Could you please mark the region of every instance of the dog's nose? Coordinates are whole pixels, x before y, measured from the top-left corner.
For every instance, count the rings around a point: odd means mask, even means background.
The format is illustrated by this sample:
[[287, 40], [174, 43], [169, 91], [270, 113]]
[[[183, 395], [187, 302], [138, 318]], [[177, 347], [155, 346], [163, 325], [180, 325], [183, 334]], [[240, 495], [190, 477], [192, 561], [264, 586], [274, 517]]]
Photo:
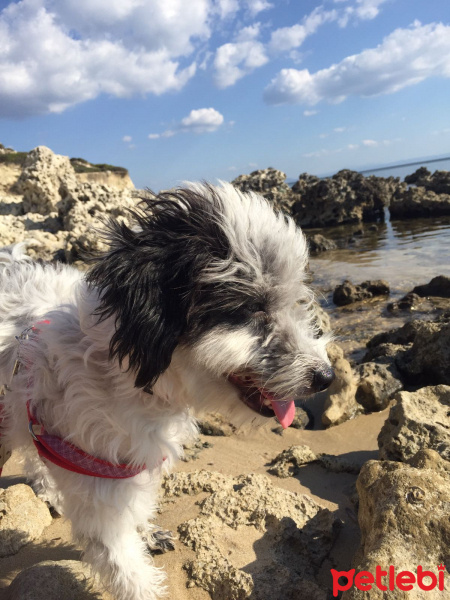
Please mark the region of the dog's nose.
[[313, 378], [312, 387], [318, 392], [323, 391], [329, 387], [335, 378], [335, 374], [332, 368], [328, 365], [324, 365], [314, 371]]

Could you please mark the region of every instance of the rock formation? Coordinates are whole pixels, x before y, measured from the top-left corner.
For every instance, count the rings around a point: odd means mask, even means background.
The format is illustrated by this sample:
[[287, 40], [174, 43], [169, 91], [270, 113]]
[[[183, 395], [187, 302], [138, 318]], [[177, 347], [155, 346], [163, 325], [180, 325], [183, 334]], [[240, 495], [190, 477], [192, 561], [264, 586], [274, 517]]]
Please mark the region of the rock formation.
[[298, 195], [298, 199], [292, 204], [292, 214], [297, 223], [304, 227], [322, 227], [337, 224], [380, 221], [384, 220], [384, 210], [389, 204], [393, 193], [402, 186], [399, 180], [391, 177], [386, 179], [372, 176], [366, 177], [353, 171], [342, 170], [330, 178], [321, 179], [304, 174], [300, 176], [298, 181], [293, 187], [292, 191]]
[[411, 188], [398, 190], [393, 196], [389, 209], [392, 218], [397, 219], [414, 218], [435, 216], [446, 215], [450, 214], [450, 194], [439, 193], [420, 187], [409, 187]]
[[[292, 600], [305, 597], [309, 600], [327, 600], [327, 590], [319, 576], [321, 567], [328, 556], [335, 538], [337, 522], [330, 511], [319, 506], [309, 497], [274, 487], [266, 476], [251, 474], [233, 478], [205, 471], [196, 471], [191, 473], [176, 473], [166, 478], [164, 485], [165, 497], [169, 499], [180, 494], [197, 494], [203, 491], [209, 494], [201, 503], [200, 516], [180, 524], [178, 529], [181, 541], [195, 551], [195, 558], [185, 565], [189, 580], [188, 585], [196, 585], [208, 591], [213, 600]], [[258, 547], [264, 548], [264, 561], [256, 561], [243, 570], [237, 567], [227, 539], [240, 535], [242, 545], [248, 537], [254, 538], [253, 547], [258, 556]]]
[[[127, 209], [136, 206], [136, 200], [133, 193], [128, 187], [119, 189], [93, 182], [80, 182], [68, 157], [56, 155], [48, 148], [41, 146], [31, 151], [27, 156], [20, 174], [15, 182], [10, 181], [9, 185], [0, 190], [0, 199], [2, 203], [0, 214], [0, 229], [1, 245], [7, 245], [26, 240], [31, 255], [47, 260], [56, 258], [70, 262], [78, 261], [83, 253], [101, 250], [106, 247], [97, 230], [101, 225], [101, 219], [109, 215], [127, 220]], [[2, 171], [11, 172], [11, 166], [0, 165]]]
[[346, 280], [335, 288], [333, 296], [333, 302], [338, 306], [342, 306], [350, 304], [354, 302], [371, 298], [375, 296], [384, 296], [390, 293], [389, 285], [385, 280], [365, 281], [358, 285], [354, 284], [348, 280]]
[[376, 335], [367, 343], [368, 351], [364, 358], [364, 362], [373, 361], [379, 363], [393, 365], [398, 372], [400, 378], [405, 385], [423, 385], [450, 384], [450, 373], [448, 367], [450, 363], [450, 313], [446, 312], [433, 320], [426, 321], [416, 320], [410, 321], [400, 328]]
[[248, 175], [241, 175], [231, 182], [234, 186], [244, 192], [253, 191], [262, 195], [270, 201], [278, 209], [289, 213], [294, 197], [290, 186], [285, 182], [286, 178], [286, 174], [273, 168], [254, 171]]
[[85, 564], [76, 560], [63, 560], [59, 561], [44, 561], [27, 568], [20, 572], [8, 588], [8, 600], [113, 600], [109, 594], [104, 592], [100, 588], [90, 576], [90, 568]]
[[323, 412], [322, 417], [322, 422], [325, 427], [337, 425], [355, 416], [363, 411], [363, 407], [355, 401], [355, 397], [357, 386], [357, 379], [353, 371], [349, 362], [344, 358], [344, 354], [341, 348], [337, 344], [333, 343], [327, 346], [327, 352], [335, 373], [335, 378], [328, 390]]
[[[448, 507], [450, 503], [450, 474], [446, 462], [431, 451], [421, 451], [411, 459], [410, 464], [391, 462], [370, 461], [365, 464], [358, 479], [359, 509], [358, 519], [361, 531], [361, 545], [354, 561], [355, 572], [366, 571], [375, 576], [377, 565], [387, 572], [390, 565], [395, 566], [395, 575], [405, 570], [417, 574], [418, 566], [437, 575], [439, 565], [445, 565], [448, 558], [450, 538], [450, 522], [448, 518]], [[446, 595], [436, 587], [424, 594], [417, 585], [407, 593], [397, 586], [387, 594], [394, 600], [403, 600], [407, 597], [416, 600], [424, 599], [441, 600]], [[344, 593], [342, 600], [384, 600], [386, 592], [373, 585], [370, 591], [359, 590], [354, 586]], [[382, 584], [386, 584], [387, 577], [383, 577]], [[423, 583], [431, 584], [428, 577]]]
[[380, 458], [387, 460], [407, 461], [421, 449], [431, 449], [436, 451], [445, 459], [450, 461], [450, 386], [440, 385], [421, 388], [415, 392], [400, 392], [394, 397], [395, 403], [390, 409], [389, 416], [380, 432], [378, 439]]
[[24, 484], [18, 484], [5, 489], [0, 489], [0, 557], [9, 556], [18, 552], [22, 546], [38, 538], [46, 527], [53, 521], [48, 508], [42, 500], [36, 497], [31, 487]]

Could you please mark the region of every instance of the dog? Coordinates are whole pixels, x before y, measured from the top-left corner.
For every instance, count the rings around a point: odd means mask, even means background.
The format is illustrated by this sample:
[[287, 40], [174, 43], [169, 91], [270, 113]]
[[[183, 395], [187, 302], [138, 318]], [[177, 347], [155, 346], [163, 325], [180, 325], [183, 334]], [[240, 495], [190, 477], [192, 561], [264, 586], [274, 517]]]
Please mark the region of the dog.
[[[242, 193], [226, 182], [217, 186], [193, 183], [145, 200], [130, 213], [134, 226], [112, 220], [105, 225], [109, 248], [85, 275], [69, 265], [34, 263], [19, 245], [0, 252], [0, 375], [4, 383], [2, 441], [9, 449], [19, 448], [24, 459], [24, 469], [37, 494], [72, 522], [74, 539], [83, 547], [84, 558], [101, 577], [106, 587], [118, 600], [153, 600], [165, 594], [165, 573], [153, 565], [149, 549], [171, 543], [151, 522], [156, 512], [161, 472], [170, 468], [183, 453], [182, 445], [197, 433], [194, 411], [219, 411], [241, 422], [276, 416], [284, 428], [294, 420], [294, 398], [305, 398], [328, 387], [334, 377], [325, 349], [327, 337], [318, 335], [313, 308], [314, 297], [307, 284], [308, 247], [304, 236], [289, 216], [275, 212], [265, 199], [254, 193]], [[46, 438], [58, 440], [78, 456], [89, 457], [98, 465], [125, 468], [124, 475], [102, 477], [66, 468], [46, 455], [42, 446]]]

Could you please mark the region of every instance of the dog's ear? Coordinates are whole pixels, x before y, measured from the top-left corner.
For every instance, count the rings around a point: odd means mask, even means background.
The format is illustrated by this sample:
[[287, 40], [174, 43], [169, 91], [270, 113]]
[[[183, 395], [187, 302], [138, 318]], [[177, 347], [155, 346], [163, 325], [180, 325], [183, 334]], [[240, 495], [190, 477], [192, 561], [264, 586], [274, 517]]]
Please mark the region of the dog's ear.
[[96, 287], [99, 294], [100, 303], [96, 312], [102, 320], [112, 316], [115, 320], [115, 330], [110, 343], [110, 356], [118, 358], [120, 365], [126, 360], [129, 366], [136, 374], [135, 386], [149, 389], [170, 364], [173, 351], [186, 330], [188, 313], [195, 293], [197, 275], [215, 255], [219, 258], [226, 258], [229, 251], [225, 235], [218, 224], [217, 211], [219, 199], [212, 187], [203, 186], [209, 197], [188, 189], [180, 189], [172, 193], [161, 194], [152, 200], [144, 199], [142, 208], [132, 211], [131, 216], [137, 224], [132, 228], [116, 221], [110, 221], [106, 227], [110, 248], [98, 261], [88, 274], [87, 279], [90, 285]]

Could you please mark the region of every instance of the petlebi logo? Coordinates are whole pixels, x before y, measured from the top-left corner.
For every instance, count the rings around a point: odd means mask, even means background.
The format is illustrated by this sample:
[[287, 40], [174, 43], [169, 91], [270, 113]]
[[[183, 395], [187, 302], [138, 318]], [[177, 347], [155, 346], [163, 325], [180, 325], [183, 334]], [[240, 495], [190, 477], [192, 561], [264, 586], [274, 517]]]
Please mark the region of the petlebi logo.
[[[430, 591], [436, 588], [441, 591], [444, 591], [444, 579], [445, 565], [441, 564], [437, 566], [437, 575], [434, 571], [424, 570], [420, 564], [417, 568], [417, 573], [406, 571], [395, 572], [395, 567], [391, 565], [387, 570], [383, 570], [382, 567], [377, 565], [374, 574], [368, 571], [361, 571], [357, 573], [354, 568], [348, 571], [339, 571], [331, 569], [333, 581], [333, 596], [337, 598], [339, 591], [347, 591], [354, 585], [358, 590], [369, 591], [375, 586], [382, 591], [393, 591], [396, 589], [403, 591], [409, 591], [415, 588], [425, 591]], [[347, 579], [343, 584], [339, 581], [341, 577]]]

